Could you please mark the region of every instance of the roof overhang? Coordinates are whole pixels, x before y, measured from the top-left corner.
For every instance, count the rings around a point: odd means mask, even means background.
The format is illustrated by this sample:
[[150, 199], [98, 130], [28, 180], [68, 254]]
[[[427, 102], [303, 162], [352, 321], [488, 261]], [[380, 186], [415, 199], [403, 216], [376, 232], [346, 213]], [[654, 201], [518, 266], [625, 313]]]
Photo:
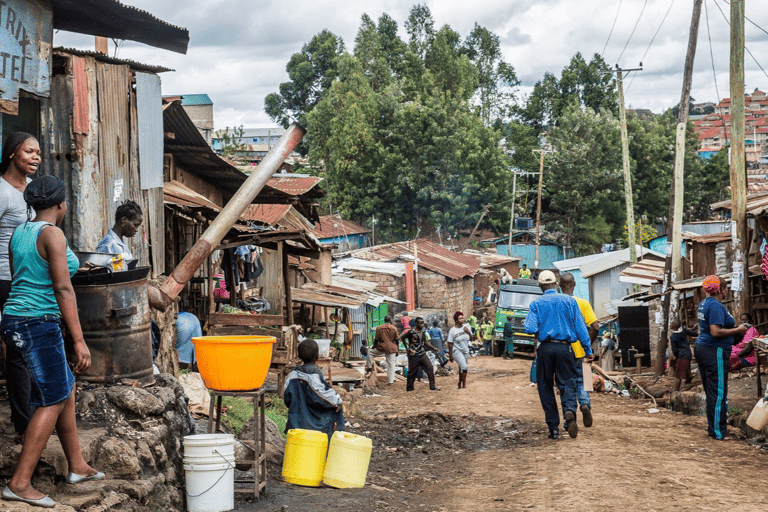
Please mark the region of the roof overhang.
[[186, 54], [189, 42], [189, 33], [187, 29], [175, 26], [161, 20], [147, 12], [121, 3], [116, 0], [52, 0], [54, 29], [97, 36], [134, 41], [182, 54]]

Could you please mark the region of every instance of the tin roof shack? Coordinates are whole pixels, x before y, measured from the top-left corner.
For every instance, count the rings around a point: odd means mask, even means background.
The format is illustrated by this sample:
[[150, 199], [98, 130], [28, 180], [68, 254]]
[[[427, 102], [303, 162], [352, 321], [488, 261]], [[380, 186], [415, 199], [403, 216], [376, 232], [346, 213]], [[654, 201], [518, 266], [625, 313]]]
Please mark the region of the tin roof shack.
[[[589, 289], [591, 304], [597, 317], [601, 318], [609, 314], [608, 308], [611, 301], [619, 300], [633, 292], [632, 284], [621, 282], [620, 275], [623, 270], [630, 266], [629, 249], [604, 253], [602, 257], [591, 261], [581, 266], [580, 269], [583, 277], [589, 279]], [[637, 254], [644, 259], [649, 258], [663, 261], [664, 256], [641, 246], [637, 246]]]
[[337, 246], [334, 252], [344, 252], [370, 246], [370, 236], [371, 230], [352, 221], [343, 219], [338, 215], [323, 215], [315, 224], [315, 228], [313, 233], [322, 243], [329, 244], [333, 244]]
[[[521, 258], [520, 265], [526, 264], [528, 268], [532, 269], [536, 268], [535, 261], [535, 255], [536, 249], [534, 232], [523, 231], [512, 235], [511, 255], [509, 252], [508, 237], [504, 237], [490, 242], [496, 249], [499, 254], [508, 255]], [[540, 237], [539, 250], [539, 263], [538, 268], [542, 270], [546, 269], [555, 270], [554, 262], [574, 257], [573, 250], [560, 243], [546, 238]]]
[[590, 301], [589, 283], [588, 279], [582, 275], [581, 267], [601, 258], [607, 253], [597, 253], [589, 255], [553, 262], [553, 263], [560, 274], [567, 272], [571, 273], [574, 277], [576, 284], [574, 291], [574, 296]]
[[379, 293], [403, 301], [405, 300], [405, 264], [401, 262], [387, 262], [373, 261], [352, 257], [346, 257], [334, 263], [333, 276], [346, 276], [376, 284], [375, 291]]
[[453, 311], [471, 311], [474, 288], [474, 278], [480, 267], [480, 261], [472, 256], [448, 250], [426, 239], [382, 245], [353, 251], [352, 255], [358, 258], [387, 262], [418, 261], [416, 282], [417, 307]]

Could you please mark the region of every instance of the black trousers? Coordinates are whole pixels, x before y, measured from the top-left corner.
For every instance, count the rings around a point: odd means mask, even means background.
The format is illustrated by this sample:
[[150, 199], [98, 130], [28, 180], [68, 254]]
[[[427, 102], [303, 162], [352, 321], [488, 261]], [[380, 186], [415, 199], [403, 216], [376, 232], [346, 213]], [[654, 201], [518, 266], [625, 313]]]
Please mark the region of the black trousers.
[[708, 426], [708, 434], [717, 439], [721, 439], [726, 436], [728, 407], [727, 400], [730, 350], [725, 348], [707, 347], [696, 344], [695, 349], [695, 356], [699, 369], [706, 398], [706, 410]]
[[567, 411], [571, 411], [575, 413], [577, 405], [576, 381], [577, 377], [574, 355], [570, 345], [548, 341], [544, 341], [537, 347], [536, 358], [537, 386], [541, 404], [545, 414], [545, 420], [550, 430], [558, 430], [559, 416], [554, 390], [555, 378], [561, 390], [561, 406], [564, 416]]
[[407, 378], [406, 391], [410, 391], [414, 390], [414, 383], [417, 377], [417, 369], [421, 368], [426, 373], [429, 380], [430, 389], [435, 389], [435, 378], [432, 364], [426, 353], [422, 353], [421, 355], [412, 356], [408, 355], [408, 373]]
[[[4, 339], [5, 345], [5, 369], [6, 387], [8, 391], [11, 411], [11, 421], [16, 432], [20, 434], [24, 433], [35, 410], [29, 403], [31, 391], [31, 383], [26, 364], [21, 354], [12, 343], [7, 343]], [[4, 307], [10, 292], [11, 281], [0, 280], [0, 310]]]

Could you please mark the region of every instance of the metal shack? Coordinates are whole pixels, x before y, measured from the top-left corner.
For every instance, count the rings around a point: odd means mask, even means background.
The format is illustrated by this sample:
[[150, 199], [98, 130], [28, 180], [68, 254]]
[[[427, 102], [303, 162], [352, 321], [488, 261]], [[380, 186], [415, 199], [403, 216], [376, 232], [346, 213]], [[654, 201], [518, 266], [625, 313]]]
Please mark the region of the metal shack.
[[97, 36], [131, 40], [185, 54], [189, 38], [187, 30], [166, 23], [145, 12], [112, 0], [5, 0], [0, 7], [0, 36], [2, 40], [0, 83], [0, 122], [4, 139], [10, 132], [22, 130], [32, 133], [40, 142], [42, 153], [41, 174], [56, 174], [67, 182], [69, 210], [63, 226], [73, 250], [92, 251], [100, 238], [111, 226], [117, 205], [128, 198], [136, 200], [147, 213], [144, 224], [131, 249], [143, 265], [152, 265], [154, 272], [162, 272], [162, 115], [160, 109], [160, 73], [168, 69], [110, 58], [100, 53], [53, 48], [53, 31], [58, 29]]

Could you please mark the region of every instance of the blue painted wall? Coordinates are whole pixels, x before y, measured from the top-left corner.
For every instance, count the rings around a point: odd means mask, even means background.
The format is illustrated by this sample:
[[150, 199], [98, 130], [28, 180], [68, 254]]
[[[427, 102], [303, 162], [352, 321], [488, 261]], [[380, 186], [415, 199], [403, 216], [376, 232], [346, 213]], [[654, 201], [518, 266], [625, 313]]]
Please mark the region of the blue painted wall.
[[[667, 236], [662, 236], [654, 239], [649, 242], [649, 248], [652, 250], [661, 254], [666, 254]], [[681, 253], [682, 257], [686, 257], [686, 246], [684, 242], [681, 242]]]
[[[561, 246], [553, 245], [540, 245], [539, 250], [539, 269], [555, 269], [553, 262], [571, 258], [573, 257], [573, 251], [566, 249], [564, 255], [564, 251]], [[496, 245], [497, 253], [517, 257], [524, 258], [519, 264], [521, 268], [524, 263], [531, 269], [535, 267], [535, 245], [519, 245], [513, 244], [511, 247], [512, 252], [508, 255], [508, 245], [505, 243], [500, 243]]]
[[574, 295], [580, 298], [590, 301], [589, 287], [589, 283], [588, 279], [584, 278], [581, 273], [580, 269], [568, 270], [574, 277], [576, 284], [574, 291]]

